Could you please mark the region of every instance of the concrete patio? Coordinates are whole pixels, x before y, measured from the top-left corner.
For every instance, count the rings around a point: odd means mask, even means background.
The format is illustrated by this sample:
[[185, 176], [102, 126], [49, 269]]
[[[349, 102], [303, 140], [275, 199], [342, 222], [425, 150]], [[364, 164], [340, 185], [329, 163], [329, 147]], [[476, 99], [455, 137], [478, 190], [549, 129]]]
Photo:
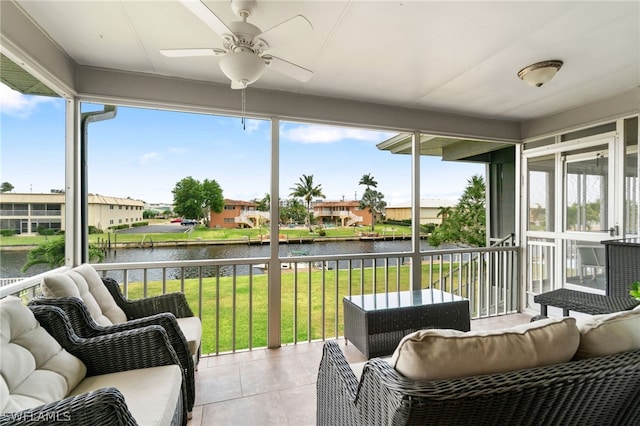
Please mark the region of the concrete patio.
[[[192, 419], [187, 423], [191, 426], [208, 425], [296, 425], [316, 425], [316, 376], [322, 355], [323, 341], [286, 346], [276, 349], [263, 349], [202, 358], [196, 376], [196, 401]], [[525, 314], [514, 314], [504, 316], [471, 320], [471, 330], [487, 330], [507, 327], [529, 322], [532, 316]], [[345, 344], [344, 339], [339, 339], [340, 345], [349, 362], [362, 362], [366, 359], [353, 345]]]

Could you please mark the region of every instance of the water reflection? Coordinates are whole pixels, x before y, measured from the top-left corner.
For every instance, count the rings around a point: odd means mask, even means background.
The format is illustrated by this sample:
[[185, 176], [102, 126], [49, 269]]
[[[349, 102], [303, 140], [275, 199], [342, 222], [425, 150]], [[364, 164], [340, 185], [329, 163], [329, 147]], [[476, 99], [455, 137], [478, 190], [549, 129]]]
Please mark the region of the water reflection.
[[[121, 249], [115, 252], [108, 253], [103, 263], [116, 263], [215, 259], [269, 257], [269, 245], [258, 245], [230, 244], [193, 247], [168, 247]], [[292, 244], [280, 246], [280, 256], [285, 257], [291, 254], [325, 255], [334, 254], [399, 252], [411, 250], [411, 241], [396, 241], [360, 241], [318, 242], [311, 244]], [[37, 265], [31, 268], [25, 274], [19, 271], [26, 261], [28, 251], [0, 252], [1, 277], [15, 277], [32, 276], [50, 269], [44, 265]], [[179, 279], [184, 271], [185, 278], [197, 277], [199, 273], [197, 266], [187, 268], [171, 268], [166, 270], [166, 279]], [[202, 268], [202, 276], [216, 276], [219, 267], [221, 276], [231, 276], [234, 271], [234, 266], [211, 266]], [[162, 280], [162, 269], [147, 270], [147, 280]], [[143, 270], [133, 270], [128, 272], [128, 281], [137, 281], [143, 278]], [[236, 265], [235, 272], [239, 275], [248, 275], [250, 266], [246, 265]], [[119, 281], [123, 280], [123, 272], [109, 272], [108, 275]], [[264, 270], [257, 268], [253, 268], [252, 273], [261, 274]], [[432, 248], [423, 241], [421, 249], [427, 250]], [[351, 267], [360, 267], [359, 262], [353, 261]], [[344, 262], [337, 266], [342, 269], [348, 265]], [[395, 264], [395, 259], [389, 259], [390, 266]], [[371, 266], [371, 261], [367, 262], [364, 266]]]

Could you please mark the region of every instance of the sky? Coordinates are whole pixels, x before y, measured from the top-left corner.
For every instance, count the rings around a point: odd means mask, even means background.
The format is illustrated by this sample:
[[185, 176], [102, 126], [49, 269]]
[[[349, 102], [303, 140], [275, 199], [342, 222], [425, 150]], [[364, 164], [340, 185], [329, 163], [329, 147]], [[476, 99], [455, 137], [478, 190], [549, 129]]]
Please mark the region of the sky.
[[[88, 131], [89, 192], [108, 196], [139, 199], [149, 203], [172, 203], [172, 190], [181, 179], [189, 176], [201, 181], [205, 179], [215, 180], [220, 184], [225, 198], [240, 200], [261, 199], [270, 189], [270, 149], [271, 121], [247, 119], [244, 128], [239, 117], [233, 117], [125, 107], [119, 106], [114, 119], [90, 123]], [[409, 202], [411, 197], [411, 160], [409, 155], [398, 155], [377, 149], [376, 144], [396, 135], [379, 131], [291, 122], [280, 122], [280, 198], [287, 198], [302, 175], [313, 175], [314, 184], [320, 185], [327, 201], [360, 199], [365, 188], [358, 183], [363, 175], [370, 174], [378, 183], [377, 190], [382, 192], [389, 206]], [[21, 95], [0, 83], [0, 181], [12, 183], [15, 193], [48, 193], [53, 189], [64, 189], [65, 108], [63, 99]], [[469, 179], [474, 174], [484, 175], [484, 164], [445, 162], [436, 157], [422, 157], [421, 162], [421, 198], [459, 199]], [[83, 104], [82, 111], [102, 110], [102, 105]]]

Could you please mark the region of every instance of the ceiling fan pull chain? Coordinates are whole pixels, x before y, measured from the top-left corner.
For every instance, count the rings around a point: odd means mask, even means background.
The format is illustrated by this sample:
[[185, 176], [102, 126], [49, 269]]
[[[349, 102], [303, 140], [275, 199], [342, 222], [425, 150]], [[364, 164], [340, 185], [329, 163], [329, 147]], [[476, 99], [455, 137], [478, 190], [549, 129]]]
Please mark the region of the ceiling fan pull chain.
[[246, 120], [245, 116], [246, 110], [245, 104], [246, 106], [245, 99], [245, 95], [246, 87], [243, 87], [242, 90], [242, 121], [243, 131], [246, 131]]

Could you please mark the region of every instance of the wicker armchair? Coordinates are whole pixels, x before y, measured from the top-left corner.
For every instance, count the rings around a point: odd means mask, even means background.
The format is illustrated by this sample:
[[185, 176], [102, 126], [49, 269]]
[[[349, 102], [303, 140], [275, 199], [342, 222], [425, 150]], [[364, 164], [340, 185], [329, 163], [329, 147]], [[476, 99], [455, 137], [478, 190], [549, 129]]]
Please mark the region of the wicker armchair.
[[317, 425], [324, 425], [445, 425], [561, 425], [565, 424], [594, 425], [623, 425], [640, 424], [640, 407], [637, 403], [640, 393], [640, 350], [615, 355], [505, 373], [455, 379], [420, 382], [407, 379], [397, 373], [387, 361], [375, 358], [367, 362], [359, 383], [336, 342], [328, 340], [325, 344], [317, 382]]
[[155, 324], [164, 328], [186, 374], [187, 380], [187, 410], [191, 412], [195, 402], [195, 379], [194, 374], [200, 352], [201, 326], [199, 318], [195, 317], [187, 302], [185, 294], [177, 292], [136, 300], [129, 300], [124, 297], [117, 282], [111, 278], [101, 277], [90, 264], [83, 264], [64, 272], [47, 274], [43, 277], [42, 286], [43, 293], [46, 297], [32, 300], [31, 305], [49, 305], [58, 306], [66, 312], [70, 319], [75, 331], [79, 336], [88, 338]]
[[[86, 377], [171, 365], [179, 365], [179, 360], [169, 341], [167, 334], [161, 326], [155, 325], [137, 328], [89, 338], [81, 338], [76, 335], [69, 319], [63, 310], [54, 306], [33, 306], [29, 307], [40, 324], [66, 351], [80, 359], [86, 365]], [[0, 418], [0, 425], [42, 425], [59, 424], [83, 426], [88, 425], [137, 425], [136, 421], [129, 410], [122, 393], [114, 387], [106, 387], [19, 412], [3, 414]], [[180, 396], [171, 422], [173, 426], [186, 425], [187, 420], [185, 374], [183, 370]]]
[[[139, 319], [162, 313], [171, 313], [178, 319], [194, 317], [194, 313], [189, 306], [184, 293], [176, 292], [135, 300], [130, 300], [126, 298], [122, 292], [118, 283], [113, 278], [103, 277], [102, 281], [118, 306], [125, 312], [129, 320]], [[190, 351], [194, 356], [194, 364], [197, 365], [200, 354], [200, 345], [196, 347], [190, 347]]]
[[[74, 297], [67, 298], [37, 298], [29, 301], [29, 307], [46, 306], [58, 307], [65, 312], [69, 323], [76, 334], [83, 338], [91, 338], [105, 336], [115, 333], [135, 330], [142, 327], [153, 326], [160, 326], [165, 332], [171, 346], [174, 350], [181, 366], [184, 370], [187, 399], [186, 404], [187, 411], [192, 411], [195, 398], [195, 380], [193, 359], [184, 336], [179, 327], [175, 316], [169, 312], [155, 314], [109, 326], [101, 326], [96, 323], [82, 300]], [[144, 356], [141, 352], [138, 356]]]

